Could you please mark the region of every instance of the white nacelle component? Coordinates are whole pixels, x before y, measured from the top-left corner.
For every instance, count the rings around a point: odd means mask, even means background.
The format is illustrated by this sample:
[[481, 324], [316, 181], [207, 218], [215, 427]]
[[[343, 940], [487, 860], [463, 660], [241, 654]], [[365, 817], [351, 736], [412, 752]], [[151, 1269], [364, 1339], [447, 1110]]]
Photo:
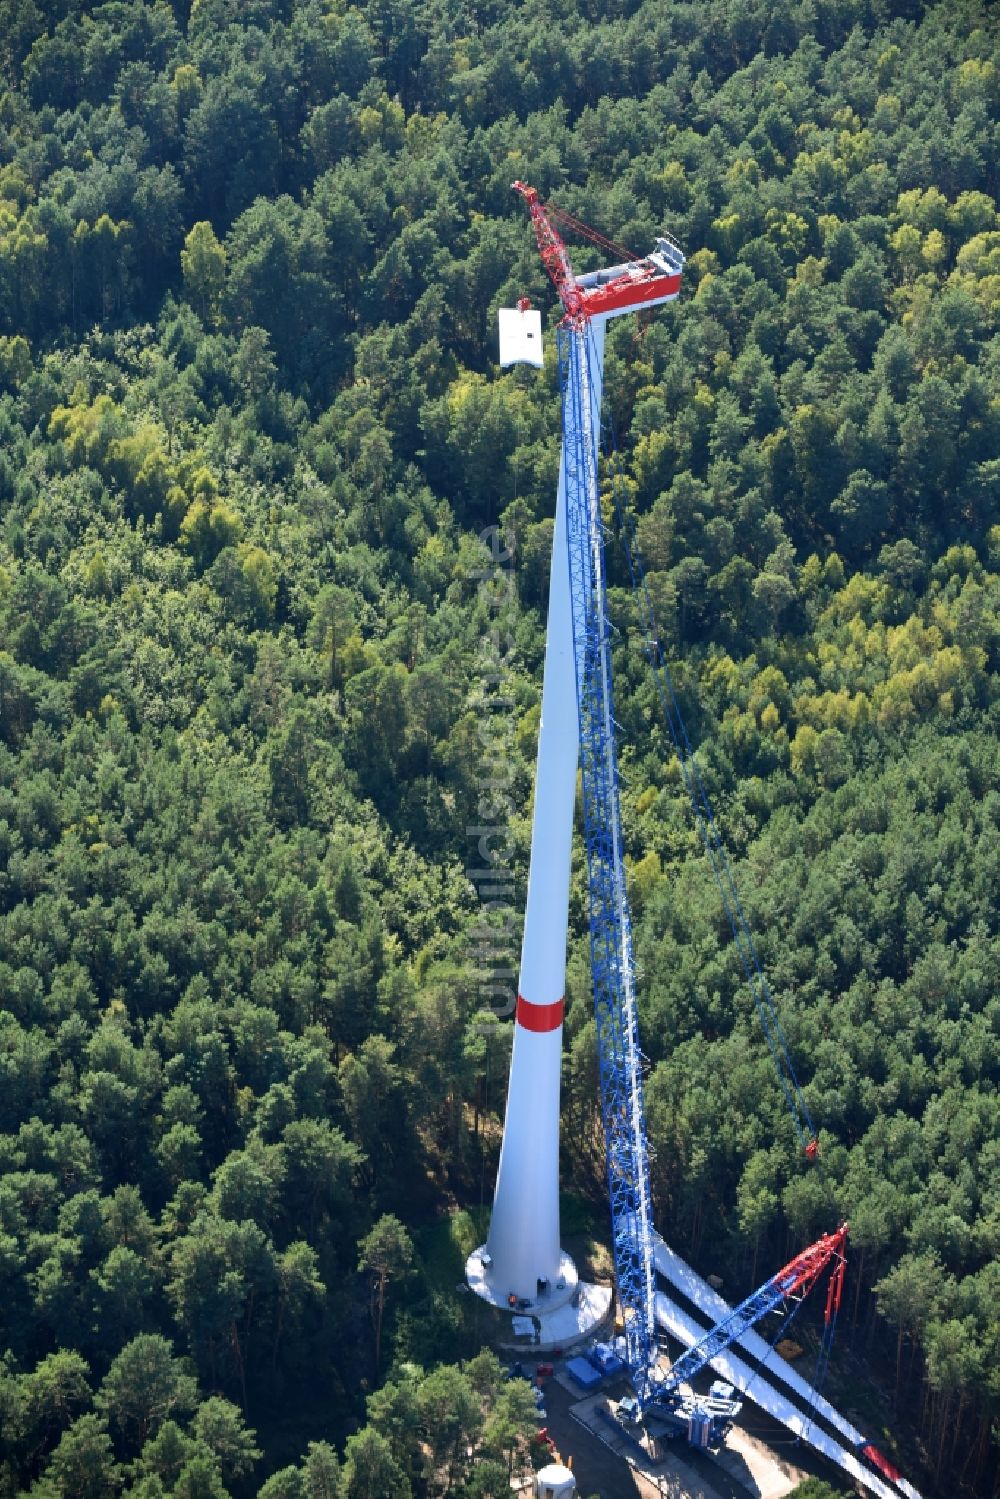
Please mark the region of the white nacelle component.
[[499, 360], [501, 367], [522, 363], [539, 368], [543, 367], [543, 345], [540, 310], [534, 309], [501, 308], [499, 312]]

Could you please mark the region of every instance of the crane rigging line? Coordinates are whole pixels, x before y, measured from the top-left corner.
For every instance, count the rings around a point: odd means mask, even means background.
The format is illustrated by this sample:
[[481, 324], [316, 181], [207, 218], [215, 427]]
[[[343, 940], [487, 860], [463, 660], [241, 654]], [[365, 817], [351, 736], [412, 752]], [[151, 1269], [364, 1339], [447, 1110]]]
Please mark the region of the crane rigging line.
[[[681, 775], [704, 848], [721, 897], [744, 978], [751, 993], [800, 1146], [810, 1160], [818, 1151], [815, 1127], [800, 1086], [785, 1034], [738, 893], [735, 881], [685, 723], [665, 653], [660, 648], [654, 609], [636, 537], [623, 502], [620, 470], [616, 463], [613, 469], [612, 497], [634, 596], [639, 604], [645, 651], [658, 692], [664, 719], [677, 756]], [[618, 448], [613, 421], [609, 419], [602, 423], [610, 440], [612, 451], [617, 457]]]
[[588, 240], [597, 246], [608, 251], [627, 262], [637, 260], [634, 252], [605, 236], [582, 221], [568, 211], [549, 201], [545, 204], [547, 214], [579, 236]]

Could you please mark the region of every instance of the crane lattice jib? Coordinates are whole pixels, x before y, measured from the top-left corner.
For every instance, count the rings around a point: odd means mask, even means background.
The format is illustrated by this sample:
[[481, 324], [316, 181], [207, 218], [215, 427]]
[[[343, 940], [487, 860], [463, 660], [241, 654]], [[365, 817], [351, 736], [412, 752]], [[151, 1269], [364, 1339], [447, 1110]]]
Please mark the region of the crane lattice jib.
[[835, 1298], [838, 1303], [843, 1283], [844, 1250], [849, 1227], [846, 1223], [833, 1233], [826, 1235], [797, 1256], [714, 1327], [704, 1338], [681, 1355], [673, 1364], [668, 1375], [659, 1383], [656, 1393], [658, 1399], [668, 1400], [676, 1394], [682, 1382], [689, 1382], [720, 1353], [737, 1341], [767, 1313], [779, 1307], [790, 1297], [807, 1295], [832, 1259], [836, 1259], [835, 1275], [826, 1307], [826, 1321], [830, 1320]]
[[541, 201], [537, 189], [516, 180], [512, 185], [524, 198], [528, 206], [540, 254], [544, 265], [556, 289], [568, 317], [572, 319], [580, 319], [584, 312], [584, 297], [576, 282], [564, 243], [551, 222], [545, 206]]
[[656, 1363], [654, 1235], [630, 919], [626, 890], [613, 710], [611, 665], [597, 463], [600, 379], [589, 321], [585, 315], [576, 321], [565, 319], [558, 334], [562, 395], [567, 541], [579, 723], [585, 841], [590, 901], [590, 940], [600, 1080], [615, 1263], [630, 1373], [637, 1397], [644, 1406], [652, 1396]]

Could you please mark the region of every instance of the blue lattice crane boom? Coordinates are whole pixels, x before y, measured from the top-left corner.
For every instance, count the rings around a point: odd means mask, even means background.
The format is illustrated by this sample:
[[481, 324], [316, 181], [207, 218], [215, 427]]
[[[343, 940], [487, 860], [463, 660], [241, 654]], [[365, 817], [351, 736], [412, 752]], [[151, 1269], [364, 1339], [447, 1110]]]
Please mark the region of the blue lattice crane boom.
[[639, 1401], [648, 1401], [656, 1358], [655, 1313], [654, 1231], [631, 930], [622, 840], [602, 534], [596, 467], [594, 349], [587, 320], [560, 329], [569, 567], [579, 721], [585, 840], [590, 900], [590, 947], [614, 1257], [630, 1369]]

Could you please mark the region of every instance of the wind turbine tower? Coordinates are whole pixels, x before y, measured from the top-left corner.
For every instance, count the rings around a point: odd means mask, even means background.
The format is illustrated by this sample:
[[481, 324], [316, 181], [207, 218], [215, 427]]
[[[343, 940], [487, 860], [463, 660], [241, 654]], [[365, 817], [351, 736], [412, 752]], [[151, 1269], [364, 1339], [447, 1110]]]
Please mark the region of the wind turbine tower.
[[[492, 1305], [541, 1318], [541, 1346], [584, 1334], [605, 1316], [611, 1299], [608, 1288], [580, 1287], [573, 1260], [561, 1249], [558, 1181], [560, 1084], [572, 839], [580, 742], [567, 527], [567, 463], [574, 464], [564, 431], [555, 515], [528, 886], [523, 933], [513, 1047], [503, 1138], [488, 1239], [466, 1261], [468, 1285]], [[661, 237], [650, 255], [576, 277], [554, 221], [558, 220], [615, 254], [629, 255], [551, 205], [543, 205], [535, 189], [514, 183], [528, 204], [542, 257], [570, 319], [586, 325], [589, 357], [582, 418], [594, 473], [598, 462], [605, 329], [608, 319], [668, 302], [679, 295], [684, 256], [674, 242]], [[540, 362], [523, 351], [539, 346], [517, 336], [516, 314], [506, 310], [501, 319], [501, 362]], [[575, 1308], [569, 1337], [565, 1313], [547, 1339], [545, 1321], [568, 1302]], [[538, 319], [521, 304], [520, 317]]]

